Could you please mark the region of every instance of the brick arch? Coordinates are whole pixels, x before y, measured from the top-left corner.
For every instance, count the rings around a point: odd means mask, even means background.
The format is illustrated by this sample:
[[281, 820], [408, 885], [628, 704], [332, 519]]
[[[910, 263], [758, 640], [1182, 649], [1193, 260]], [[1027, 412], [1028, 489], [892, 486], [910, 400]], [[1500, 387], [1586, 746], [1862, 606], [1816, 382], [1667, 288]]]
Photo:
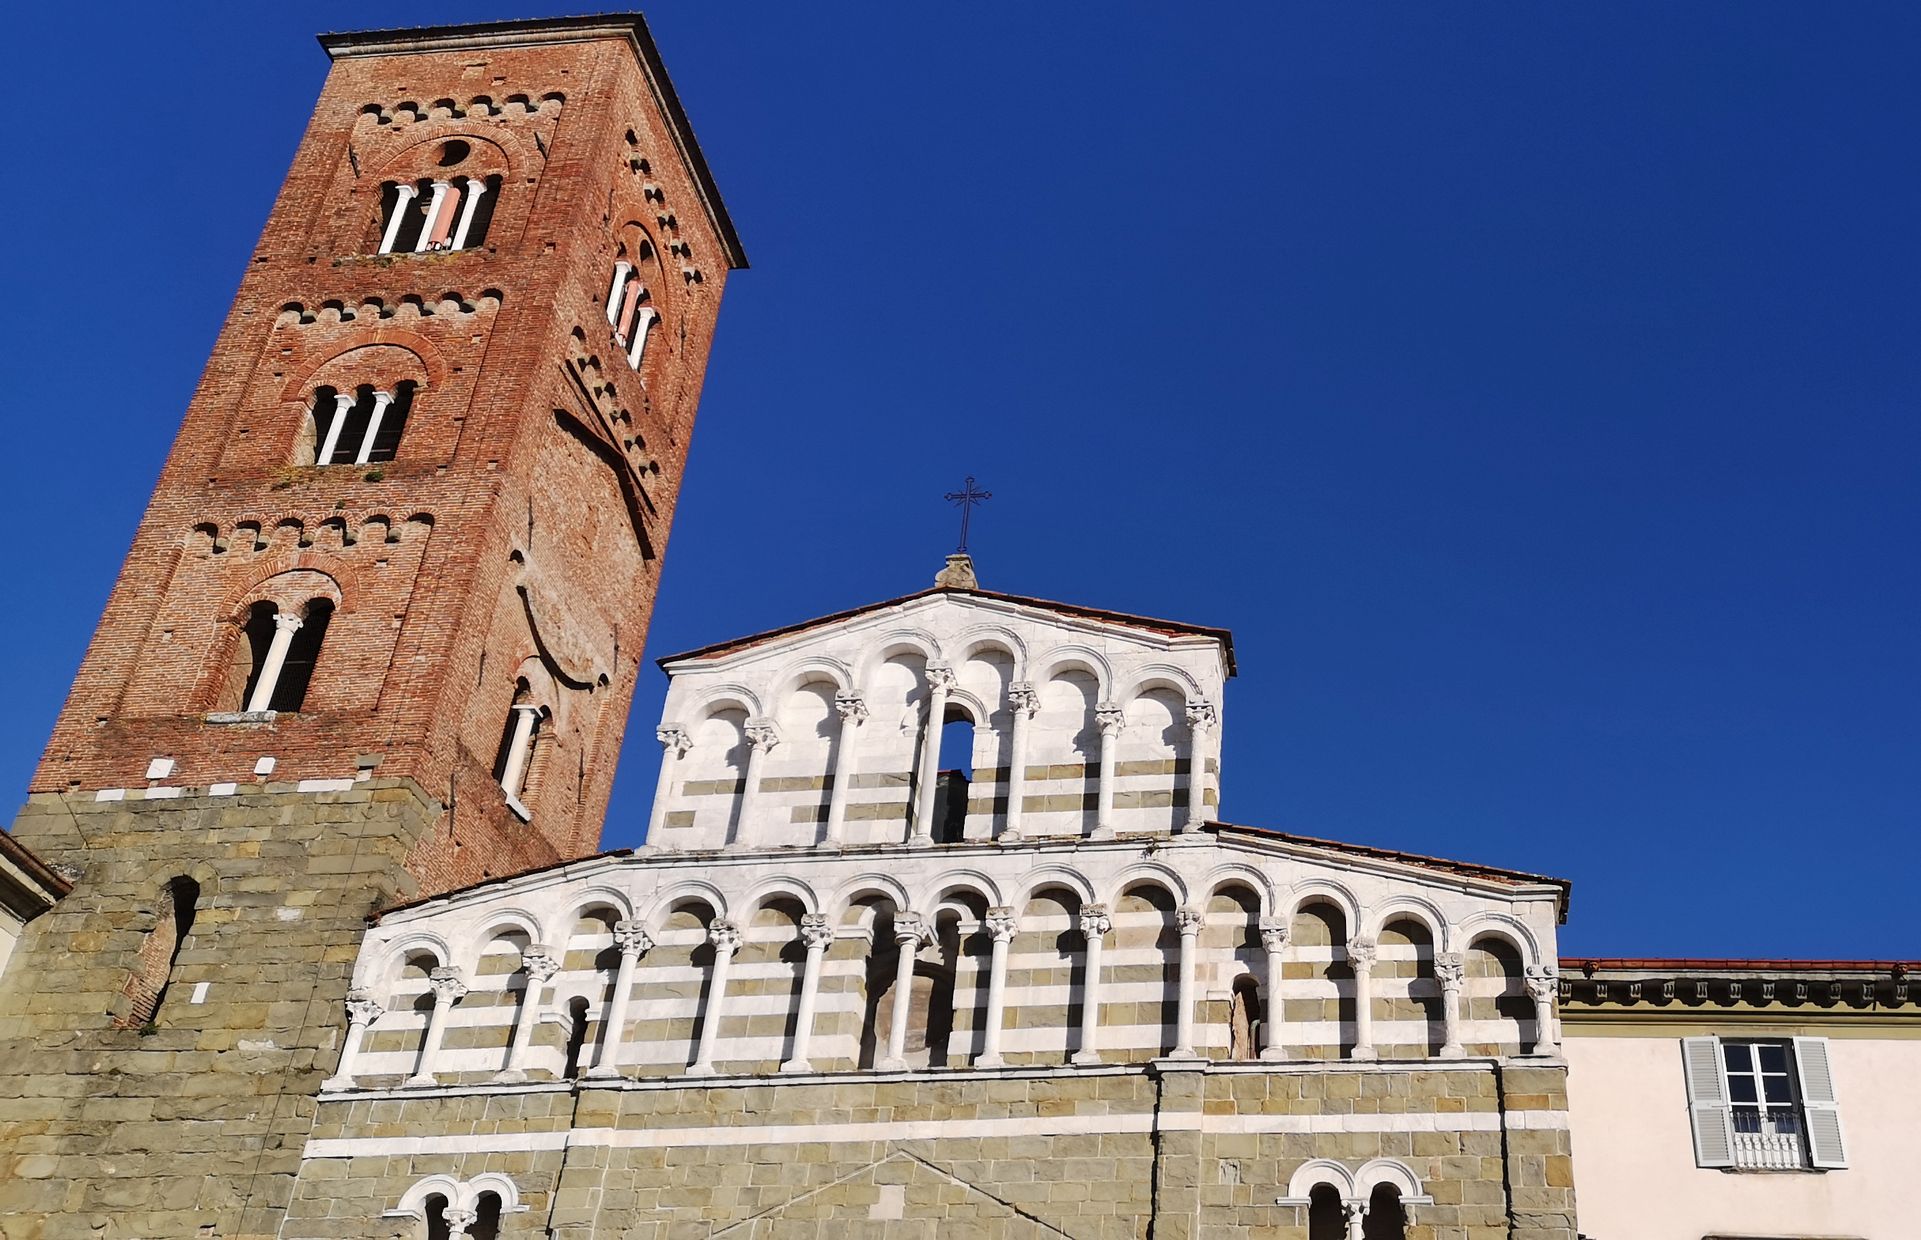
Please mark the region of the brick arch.
[[[345, 380], [346, 374], [335, 375], [336, 368], [345, 371], [345, 359], [358, 351], [372, 349], [393, 350], [412, 355], [411, 363], [400, 359], [402, 367], [417, 373], [395, 375], [396, 379], [414, 379], [424, 391], [447, 384], [451, 368], [437, 347], [421, 333], [402, 327], [383, 325], [374, 327], [365, 337], [340, 344], [324, 357], [313, 361], [293, 372], [281, 389], [280, 400], [284, 403], [304, 403], [319, 386], [338, 386], [334, 379]], [[383, 371], [380, 376], [357, 376], [357, 382], [369, 382], [386, 376]]]

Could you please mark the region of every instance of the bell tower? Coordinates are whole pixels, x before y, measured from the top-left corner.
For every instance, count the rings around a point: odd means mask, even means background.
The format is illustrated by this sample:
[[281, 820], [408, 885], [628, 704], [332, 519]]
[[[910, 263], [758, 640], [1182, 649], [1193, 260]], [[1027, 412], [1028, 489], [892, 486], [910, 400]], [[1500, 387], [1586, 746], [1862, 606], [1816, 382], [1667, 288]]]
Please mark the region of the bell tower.
[[[337, 1017], [364, 918], [380, 906], [579, 857], [595, 849], [638, 668], [724, 283], [745, 256], [644, 22], [633, 14], [323, 36], [331, 70], [34, 780], [13, 834], [75, 882], [71, 894], [30, 928], [0, 982], [0, 1218], [40, 1220], [21, 1235], [271, 1235], [313, 1111], [311, 1096], [337, 1056]], [[58, 1083], [78, 1052], [99, 1066]]]

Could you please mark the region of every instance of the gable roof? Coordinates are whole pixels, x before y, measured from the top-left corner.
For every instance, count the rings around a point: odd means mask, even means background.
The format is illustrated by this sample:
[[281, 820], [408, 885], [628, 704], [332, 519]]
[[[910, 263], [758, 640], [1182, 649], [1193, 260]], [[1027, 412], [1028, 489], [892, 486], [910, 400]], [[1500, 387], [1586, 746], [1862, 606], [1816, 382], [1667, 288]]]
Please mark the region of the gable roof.
[[974, 588], [935, 586], [920, 591], [659, 658], [656, 663], [665, 670], [675, 663], [691, 660], [716, 658], [748, 649], [815, 628], [833, 625], [867, 614], [901, 606], [942, 595], [973, 597], [1117, 625], [1165, 637], [1197, 636], [1212, 639], [1221, 646], [1227, 676], [1233, 677], [1236, 667], [1231, 633], [1226, 629], [1136, 615], [1085, 606]]
[[1516, 886], [1551, 886], [1560, 889], [1557, 899], [1560, 920], [1565, 921], [1571, 885], [1569, 880], [1477, 863], [1296, 834], [1272, 829], [1210, 821], [1203, 829], [1218, 834], [1231, 834], [1248, 838], [1275, 840], [1294, 845], [1417, 867], [1455, 876], [1493, 881]]

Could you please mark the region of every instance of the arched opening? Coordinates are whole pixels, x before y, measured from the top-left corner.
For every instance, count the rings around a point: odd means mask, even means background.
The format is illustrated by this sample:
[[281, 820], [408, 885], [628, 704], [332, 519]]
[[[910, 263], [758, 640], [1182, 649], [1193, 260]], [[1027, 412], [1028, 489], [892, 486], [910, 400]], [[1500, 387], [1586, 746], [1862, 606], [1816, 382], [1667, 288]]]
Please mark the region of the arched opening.
[[1232, 989], [1229, 1019], [1229, 1059], [1239, 1061], [1258, 1059], [1262, 1019], [1262, 1009], [1258, 983], [1252, 977], [1242, 976], [1235, 981]]
[[[500, 174], [480, 175], [477, 168], [470, 174], [442, 175], [442, 181], [428, 176], [410, 181], [389, 181], [382, 184], [378, 254], [393, 254], [470, 249], [484, 242], [502, 184]], [[435, 164], [442, 169], [460, 169], [472, 153], [471, 143], [452, 138], [438, 148]]]
[[567, 1004], [568, 1030], [564, 1053], [563, 1077], [567, 1079], [578, 1079], [582, 1069], [582, 1057], [588, 1033], [588, 1001], [583, 997], [576, 997]]
[[534, 701], [530, 683], [525, 677], [517, 679], [512, 703], [503, 724], [503, 730], [493, 769], [494, 776], [509, 799], [517, 806], [530, 783], [529, 776], [540, 742], [547, 711]]
[[1308, 1240], [1346, 1240], [1347, 1233], [1343, 1198], [1334, 1186], [1324, 1183], [1315, 1186], [1310, 1193]]
[[200, 886], [192, 877], [178, 876], [166, 883], [155, 911], [156, 922], [143, 940], [123, 991], [130, 1001], [128, 1011], [117, 1023], [122, 1027], [143, 1028], [156, 1023], [171, 982], [178, 956], [189, 938], [200, 896]]
[[263, 600], [253, 603], [249, 608], [236, 644], [227, 682], [220, 697], [219, 708], [225, 710], [241, 710], [252, 697], [273, 640], [278, 609], [272, 601]]
[[1282, 1015], [1289, 1033], [1289, 1055], [1317, 1059], [1344, 1058], [1355, 1044], [1354, 974], [1346, 959], [1345, 945], [1350, 931], [1343, 910], [1329, 902], [1314, 899], [1297, 910], [1291, 918], [1288, 945], [1289, 958], [1297, 967], [1284, 981]]
[[343, 395], [330, 387], [317, 388], [311, 411], [317, 442], [312, 461], [317, 466], [382, 463], [395, 459], [418, 385], [413, 380], [402, 380], [382, 389], [366, 383]]
[[451, 1231], [446, 1215], [449, 1208], [449, 1201], [444, 1195], [434, 1194], [426, 1198], [425, 1207], [427, 1240], [448, 1240]]
[[496, 1193], [484, 1192], [479, 1195], [475, 1203], [475, 1219], [468, 1233], [472, 1240], [498, 1240], [502, 1213], [502, 1201]]
[[965, 710], [950, 705], [943, 723], [939, 743], [938, 771], [933, 834], [937, 843], [960, 842], [965, 836], [970, 786], [973, 776], [975, 744], [975, 723]]
[[1533, 1004], [1525, 989], [1523, 956], [1510, 942], [1494, 935], [1483, 935], [1472, 942], [1464, 955], [1464, 1013], [1467, 1029], [1462, 1039], [1471, 1055], [1518, 1055], [1531, 1041], [1535, 1026]]
[[[1105, 982], [1114, 983], [1126, 976], [1139, 997], [1132, 1005], [1110, 1001], [1103, 1005], [1099, 1023], [1106, 1043], [1099, 1048], [1104, 1055], [1112, 1049], [1117, 1060], [1136, 1061], [1170, 1055], [1176, 1048], [1180, 1018], [1180, 938], [1175, 897], [1165, 888], [1148, 882], [1130, 887], [1113, 905], [1109, 960], [1129, 960], [1126, 975], [1112, 964]], [[1149, 999], [1148, 994], [1158, 994], [1158, 1003]]]
[[300, 626], [288, 642], [286, 655], [266, 708], [277, 712], [298, 712], [304, 704], [334, 608], [330, 599], [314, 598], [303, 609]]
[[1416, 1058], [1437, 1055], [1445, 1044], [1446, 1034], [1442, 994], [1434, 971], [1435, 954], [1432, 934], [1424, 924], [1408, 916], [1389, 921], [1378, 934], [1379, 954], [1372, 974], [1374, 985], [1373, 1013], [1375, 1045], [1384, 1058]]
[[1390, 1183], [1379, 1183], [1372, 1191], [1364, 1221], [1363, 1240], [1406, 1240], [1406, 1218], [1399, 1188]]

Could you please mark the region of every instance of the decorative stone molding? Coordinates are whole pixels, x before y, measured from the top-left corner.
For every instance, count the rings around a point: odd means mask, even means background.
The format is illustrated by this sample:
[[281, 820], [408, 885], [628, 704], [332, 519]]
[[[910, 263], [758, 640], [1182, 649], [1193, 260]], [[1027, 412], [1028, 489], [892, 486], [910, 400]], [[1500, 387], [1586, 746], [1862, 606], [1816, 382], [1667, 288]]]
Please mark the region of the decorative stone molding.
[[614, 936], [616, 944], [624, 956], [638, 956], [652, 949], [654, 940], [644, 923], [631, 920], [621, 920], [614, 924]]
[[931, 928], [925, 916], [919, 913], [903, 911], [896, 914], [894, 919], [893, 932], [896, 942], [903, 945], [912, 944], [917, 947], [931, 940], [932, 934]]
[[1259, 924], [1259, 931], [1264, 950], [1270, 953], [1275, 953], [1284, 950], [1290, 936], [1290, 927], [1287, 921], [1276, 918], [1262, 918]]
[[810, 949], [820, 949], [829, 946], [834, 938], [834, 931], [826, 915], [818, 913], [809, 913], [803, 915], [799, 925], [799, 933], [804, 945]]
[[362, 988], [354, 988], [347, 993], [346, 1006], [350, 1023], [364, 1026], [374, 1024], [387, 1010], [374, 996], [372, 991]]
[[1095, 714], [1098, 727], [1104, 737], [1114, 737], [1119, 735], [1125, 724], [1125, 710], [1120, 704], [1113, 702], [1102, 702], [1095, 707]]
[[869, 715], [867, 704], [861, 692], [857, 690], [836, 691], [834, 699], [834, 708], [843, 722], [847, 724], [853, 724], [866, 719]]
[[430, 972], [430, 987], [436, 998], [437, 1005], [446, 1006], [454, 1004], [466, 996], [469, 990], [459, 969], [454, 967], [437, 967]]
[[1112, 920], [1109, 908], [1102, 904], [1087, 904], [1081, 908], [1078, 920], [1078, 928], [1084, 937], [1097, 939], [1104, 937], [1112, 931]]
[[1015, 911], [1011, 908], [1002, 906], [989, 909], [984, 919], [985, 925], [994, 941], [999, 942], [1011, 941], [1017, 929], [1017, 919]]
[[1205, 923], [1205, 916], [1202, 910], [1191, 907], [1182, 907], [1176, 914], [1178, 931], [1181, 936], [1186, 937], [1199, 934]]
[[1040, 700], [1038, 690], [1031, 682], [1017, 681], [1009, 685], [1007, 692], [1007, 700], [1011, 711], [1031, 717], [1037, 713], [1040, 708]]
[[1348, 941], [1346, 952], [1348, 962], [1356, 971], [1371, 970], [1378, 958], [1378, 943], [1374, 938], [1367, 936], [1355, 936]]
[[716, 918], [710, 924], [708, 930], [708, 940], [718, 953], [731, 956], [739, 949], [743, 941], [742, 931], [733, 921], [722, 918]]
[[692, 738], [686, 730], [677, 725], [665, 724], [656, 729], [656, 737], [663, 747], [676, 758], [684, 756], [693, 746]]
[[1437, 980], [1443, 989], [1459, 989], [1464, 984], [1465, 970], [1464, 955], [1458, 952], [1444, 952], [1434, 954], [1433, 969]]
[[742, 728], [748, 741], [757, 750], [768, 751], [780, 744], [782, 739], [777, 723], [771, 718], [750, 719]]
[[1202, 700], [1190, 700], [1185, 705], [1184, 712], [1187, 725], [1191, 732], [1204, 733], [1213, 729], [1218, 721], [1218, 711], [1213, 703]]
[[925, 668], [926, 679], [930, 689], [947, 692], [951, 692], [958, 684], [956, 673], [949, 663], [938, 661], [929, 661]]

